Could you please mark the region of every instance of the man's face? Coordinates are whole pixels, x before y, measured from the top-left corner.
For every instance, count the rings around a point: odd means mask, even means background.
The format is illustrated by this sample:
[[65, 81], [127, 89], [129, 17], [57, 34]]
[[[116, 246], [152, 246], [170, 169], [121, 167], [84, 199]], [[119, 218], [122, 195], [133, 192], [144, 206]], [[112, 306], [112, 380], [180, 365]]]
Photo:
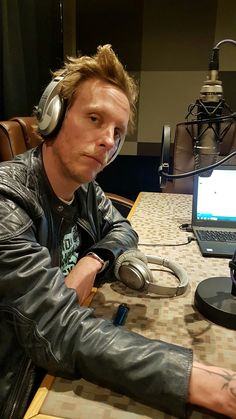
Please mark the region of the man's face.
[[121, 139], [126, 135], [130, 112], [130, 108], [128, 100], [125, 94], [117, 87], [107, 82], [94, 78], [86, 81], [81, 84], [78, 90], [75, 100], [72, 105], [67, 111], [60, 131], [52, 144], [54, 157], [58, 168], [64, 177], [78, 185], [91, 181], [107, 164], [115, 152]]

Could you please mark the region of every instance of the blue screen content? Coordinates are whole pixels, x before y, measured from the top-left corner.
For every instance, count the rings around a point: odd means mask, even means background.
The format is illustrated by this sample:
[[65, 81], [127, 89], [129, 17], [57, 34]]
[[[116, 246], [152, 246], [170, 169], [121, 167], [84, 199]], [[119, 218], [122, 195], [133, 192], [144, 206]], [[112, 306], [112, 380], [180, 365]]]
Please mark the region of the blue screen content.
[[236, 199], [234, 194], [236, 183], [236, 170], [222, 170], [213, 170], [213, 171], [210, 177], [198, 177], [198, 188], [197, 211], [197, 219], [200, 220], [236, 221]]

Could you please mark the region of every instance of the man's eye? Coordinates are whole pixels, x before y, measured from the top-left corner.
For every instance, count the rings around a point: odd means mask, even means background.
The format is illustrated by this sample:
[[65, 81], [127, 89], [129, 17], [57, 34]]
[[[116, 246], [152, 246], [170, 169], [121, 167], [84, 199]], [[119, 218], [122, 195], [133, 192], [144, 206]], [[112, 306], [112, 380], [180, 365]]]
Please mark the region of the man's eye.
[[93, 122], [97, 122], [98, 118], [95, 116], [90, 116], [91, 121]]
[[115, 130], [114, 135], [114, 137], [116, 141], [119, 140], [120, 140], [121, 136], [121, 134], [119, 130]]

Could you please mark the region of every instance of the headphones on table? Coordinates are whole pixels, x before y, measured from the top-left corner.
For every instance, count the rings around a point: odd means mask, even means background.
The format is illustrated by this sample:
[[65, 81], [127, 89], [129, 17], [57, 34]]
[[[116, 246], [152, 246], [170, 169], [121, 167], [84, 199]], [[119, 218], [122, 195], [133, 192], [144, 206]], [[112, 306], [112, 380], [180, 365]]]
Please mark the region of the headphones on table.
[[[175, 263], [157, 256], [146, 255], [137, 250], [128, 250], [118, 257], [116, 261], [114, 271], [115, 277], [131, 289], [147, 293], [154, 293], [161, 296], [172, 297], [182, 295], [187, 290], [189, 281], [185, 270]], [[151, 263], [163, 266], [171, 270], [179, 281], [179, 285], [173, 287], [169, 286], [164, 286], [154, 283], [154, 279], [151, 270], [147, 267], [148, 263]]]
[[64, 78], [65, 74], [60, 76], [56, 77], [52, 80], [44, 91], [39, 102], [39, 105], [34, 108], [34, 113], [37, 119], [38, 125], [38, 129], [39, 133], [46, 137], [50, 135], [57, 130], [60, 126], [64, 116], [66, 108], [65, 100], [63, 98], [60, 94], [61, 86], [61, 82]]

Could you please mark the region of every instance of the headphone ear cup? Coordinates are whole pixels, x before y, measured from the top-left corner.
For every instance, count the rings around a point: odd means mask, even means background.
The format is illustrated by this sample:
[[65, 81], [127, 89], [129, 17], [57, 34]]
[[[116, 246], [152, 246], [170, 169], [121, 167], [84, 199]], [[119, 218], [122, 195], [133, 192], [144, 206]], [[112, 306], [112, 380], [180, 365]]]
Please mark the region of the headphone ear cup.
[[145, 264], [148, 264], [148, 260], [145, 254], [140, 251], [136, 249], [133, 249], [126, 251], [117, 258], [114, 269], [114, 273], [117, 279], [120, 279], [119, 275], [119, 271], [121, 264], [125, 261], [129, 261], [131, 257], [132, 258], [138, 259], [142, 260]]
[[60, 97], [60, 95], [55, 95], [49, 103], [47, 107], [44, 111], [43, 117], [38, 123], [38, 128], [40, 133], [44, 136], [48, 136], [57, 131], [61, 126], [62, 121], [65, 113], [65, 104], [63, 98]]
[[140, 291], [144, 290], [149, 282], [152, 282], [153, 279], [151, 271], [147, 267], [146, 263], [139, 259], [132, 257], [128, 258], [130, 259], [125, 260], [119, 264], [117, 275], [118, 279], [130, 288], [136, 290], [140, 290]]
[[39, 104], [36, 108], [36, 115], [38, 123], [38, 129], [39, 133], [46, 137], [50, 135], [60, 128], [63, 118], [65, 114], [66, 107], [66, 103], [61, 95], [61, 83], [65, 76], [62, 75], [53, 79], [42, 94]]

